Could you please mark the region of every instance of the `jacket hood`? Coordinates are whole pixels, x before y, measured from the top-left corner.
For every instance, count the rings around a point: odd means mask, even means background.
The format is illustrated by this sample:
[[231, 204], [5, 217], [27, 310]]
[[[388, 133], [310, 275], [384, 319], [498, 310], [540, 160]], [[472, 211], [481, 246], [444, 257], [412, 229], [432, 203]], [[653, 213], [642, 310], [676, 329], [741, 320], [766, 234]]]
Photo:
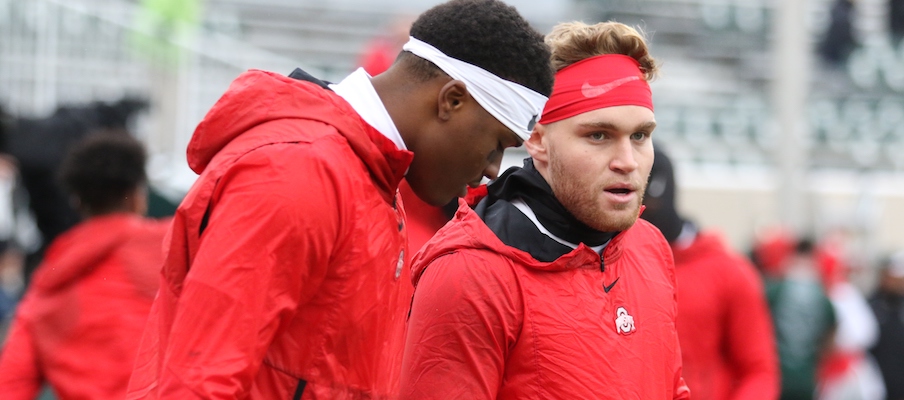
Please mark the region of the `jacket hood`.
[[388, 157], [402, 163], [409, 163], [412, 157], [410, 152], [403, 151], [389, 152], [381, 146], [374, 152], [374, 141], [367, 135], [361, 133], [361, 119], [351, 106], [336, 94], [311, 81], [297, 79], [270, 72], [258, 70], [249, 70], [235, 79], [227, 90], [198, 125], [188, 145], [187, 152], [188, 164], [195, 173], [201, 174], [219, 151], [241, 134], [257, 126], [280, 119], [303, 119], [321, 122], [335, 127], [348, 141], [356, 153], [371, 168], [381, 164], [384, 170], [371, 171], [381, 178], [398, 175], [397, 171], [390, 171], [384, 163], [375, 162], [376, 157]]
[[48, 249], [40, 267], [36, 272], [33, 283], [36, 289], [46, 292], [53, 292], [62, 289], [88, 274], [117, 248], [125, 243], [131, 237], [128, 233], [133, 225], [141, 223], [140, 217], [130, 214], [115, 214], [92, 218], [76, 226], [56, 239]]
[[[572, 251], [551, 262], [538, 261], [526, 252], [504, 244], [489, 228], [475, 211], [470, 207], [465, 199], [460, 199], [458, 211], [451, 222], [446, 224], [412, 259], [412, 281], [416, 285], [421, 275], [432, 260], [447, 254], [466, 249], [486, 250], [513, 260], [517, 263], [537, 270], [554, 272], [582, 268], [600, 268], [600, 257], [594, 250], [582, 243]], [[622, 254], [621, 242], [626, 234], [635, 228], [632, 227], [614, 237], [606, 247], [603, 253], [603, 261], [607, 264], [615, 262]], [[638, 219], [638, 223], [647, 223]]]

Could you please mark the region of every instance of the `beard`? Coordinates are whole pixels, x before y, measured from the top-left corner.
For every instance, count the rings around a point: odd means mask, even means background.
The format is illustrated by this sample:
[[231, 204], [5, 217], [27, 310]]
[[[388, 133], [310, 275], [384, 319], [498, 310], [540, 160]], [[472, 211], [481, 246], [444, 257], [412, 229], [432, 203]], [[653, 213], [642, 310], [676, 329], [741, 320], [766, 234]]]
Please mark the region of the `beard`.
[[646, 183], [634, 184], [638, 188], [634, 202], [621, 204], [614, 204], [607, 210], [602, 196], [606, 183], [597, 183], [593, 176], [588, 175], [586, 171], [569, 171], [566, 165], [557, 157], [550, 157], [549, 170], [550, 177], [549, 182], [554, 194], [561, 204], [577, 219], [589, 227], [602, 232], [624, 231], [632, 226], [638, 218]]

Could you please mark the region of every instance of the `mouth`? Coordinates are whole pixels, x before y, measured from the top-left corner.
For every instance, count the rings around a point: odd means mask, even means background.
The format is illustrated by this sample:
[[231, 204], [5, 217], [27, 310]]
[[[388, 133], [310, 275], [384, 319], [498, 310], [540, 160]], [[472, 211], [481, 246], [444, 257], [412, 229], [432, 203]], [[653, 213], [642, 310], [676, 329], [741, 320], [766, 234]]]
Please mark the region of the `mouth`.
[[618, 185], [613, 185], [608, 187], [604, 189], [606, 192], [618, 195], [627, 195], [632, 193], [636, 190], [630, 185], [626, 184], [620, 184]]
[[609, 198], [613, 201], [620, 203], [628, 202], [632, 200], [636, 191], [631, 185], [614, 185], [603, 189]]

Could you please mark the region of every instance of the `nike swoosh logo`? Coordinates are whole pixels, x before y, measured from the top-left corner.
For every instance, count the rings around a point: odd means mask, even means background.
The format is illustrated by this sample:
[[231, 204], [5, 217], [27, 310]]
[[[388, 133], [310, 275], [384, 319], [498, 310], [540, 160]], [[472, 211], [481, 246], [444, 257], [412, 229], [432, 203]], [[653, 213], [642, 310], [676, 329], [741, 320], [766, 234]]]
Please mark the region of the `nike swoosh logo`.
[[605, 293], [608, 293], [614, 286], [618, 281], [621, 278], [619, 277], [609, 285], [605, 285], [603, 286]]
[[581, 91], [584, 96], [588, 98], [592, 98], [600, 96], [620, 86], [633, 81], [640, 80], [640, 76], [628, 76], [630, 77], [621, 78], [603, 85], [592, 85], [586, 80], [581, 87]]

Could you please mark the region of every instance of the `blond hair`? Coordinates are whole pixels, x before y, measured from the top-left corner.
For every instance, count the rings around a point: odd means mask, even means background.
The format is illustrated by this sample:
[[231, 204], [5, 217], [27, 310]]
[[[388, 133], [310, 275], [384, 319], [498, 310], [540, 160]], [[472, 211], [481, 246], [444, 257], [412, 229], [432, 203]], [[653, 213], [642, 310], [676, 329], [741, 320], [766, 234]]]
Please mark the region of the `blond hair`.
[[610, 21], [591, 25], [581, 22], [573, 22], [561, 23], [555, 26], [545, 39], [546, 44], [550, 47], [552, 53], [551, 60], [553, 67], [558, 71], [572, 64], [587, 58], [604, 54], [621, 54], [629, 56], [638, 61], [647, 81], [651, 81], [657, 76], [659, 68], [654, 59], [650, 54], [646, 41], [641, 32], [624, 24]]

